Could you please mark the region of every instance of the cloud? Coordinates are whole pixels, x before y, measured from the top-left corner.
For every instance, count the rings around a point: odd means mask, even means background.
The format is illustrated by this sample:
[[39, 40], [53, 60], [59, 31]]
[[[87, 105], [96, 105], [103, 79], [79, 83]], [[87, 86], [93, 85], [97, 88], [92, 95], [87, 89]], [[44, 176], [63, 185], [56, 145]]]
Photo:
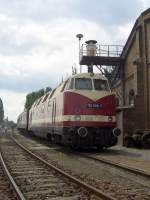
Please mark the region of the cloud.
[[[16, 32], [12, 33], [12, 38], [6, 38], [11, 41], [7, 43], [7, 47], [2, 47], [0, 54], [0, 66], [2, 66], [0, 72], [0, 87], [4, 89], [9, 89], [9, 90], [25, 92], [34, 90], [38, 88], [43, 87], [48, 85], [52, 87], [56, 86], [56, 85], [66, 73], [71, 74], [71, 68], [74, 63], [78, 64], [78, 42], [76, 36], [77, 33], [81, 32], [85, 35], [84, 40], [93, 38], [99, 40], [104, 43], [108, 40], [110, 42], [112, 38], [108, 32], [100, 25], [84, 20], [79, 21], [75, 19], [70, 20], [66, 19], [62, 19], [60, 20], [55, 20], [48, 25], [44, 25], [34, 24], [30, 23], [19, 27]], [[12, 45], [11, 40], [16, 37], [18, 41], [14, 39]], [[12, 22], [11, 27], [15, 26]], [[20, 50], [20, 53], [17, 52]], [[0, 35], [1, 38], [1, 32]]]
[[62, 77], [65, 77], [71, 74], [71, 69], [74, 62], [78, 67], [78, 42], [76, 36], [77, 33], [81, 33], [84, 35], [83, 42], [89, 39], [94, 39], [103, 44], [123, 44], [125, 43], [137, 16], [150, 4], [148, 0], [135, 0], [131, 1], [109, 0], [102, 1], [96, 0], [91, 1], [83, 0], [25, 0], [4, 0], [6, 1], [0, 0], [0, 28], [1, 26], [0, 36], [0, 97], [3, 96], [5, 103], [6, 113], [10, 119], [16, 119], [17, 114], [23, 110], [26, 92], [27, 93], [47, 86], [54, 87], [61, 81]]
[[110, 0], [100, 1], [94, 0], [90, 2], [90, 3], [85, 0], [78, 2], [78, 9], [79, 13], [78, 14], [80, 17], [83, 16], [87, 19], [89, 19], [98, 23], [100, 22], [103, 23], [104, 26], [114, 26], [123, 24], [128, 23], [132, 20], [134, 20], [141, 10], [141, 6], [142, 4], [140, 0], [134, 0], [132, 1], [128, 0], [124, 1], [116, 0]]
[[142, 8], [144, 10], [148, 8], [149, 6], [150, 8], [150, 1], [148, 0], [141, 0]]
[[[32, 20], [38, 23], [47, 23], [54, 19], [69, 18], [75, 18], [84, 19], [99, 23], [99, 22], [103, 22], [103, 24], [111, 25], [124, 23], [128, 22], [136, 16], [141, 10], [143, 3], [143, 1], [146, 2], [146, 0], [134, 0], [132, 1], [128, 0], [124, 1], [116, 0], [107, 0], [103, 1], [95, 0], [91, 1], [83, 0], [43, 0], [36, 0], [28, 1], [12, 0], [14, 1], [5, 0], [5, 2], [1, 0], [0, 3], [0, 13], [4, 13], [8, 16], [18, 18], [18, 20]], [[127, 11], [127, 14], [124, 12]]]
[[5, 118], [8, 117], [10, 121], [11, 120], [12, 120], [16, 121], [18, 116], [19, 116], [19, 114], [23, 111], [24, 107], [25, 99], [26, 94], [24, 93], [19, 93], [6, 90], [0, 90], [0, 98], [2, 99], [4, 108], [4, 112]]

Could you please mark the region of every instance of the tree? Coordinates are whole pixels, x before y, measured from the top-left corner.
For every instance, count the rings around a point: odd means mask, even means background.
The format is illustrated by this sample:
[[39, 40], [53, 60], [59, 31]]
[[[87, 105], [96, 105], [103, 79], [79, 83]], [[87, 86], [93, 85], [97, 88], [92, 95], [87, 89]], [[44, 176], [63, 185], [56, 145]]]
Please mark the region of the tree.
[[26, 99], [25, 107], [26, 109], [30, 109], [34, 102], [39, 98], [44, 95], [44, 89], [40, 89], [40, 90], [27, 94]]
[[44, 88], [37, 91], [34, 91], [28, 94], [27, 93], [25, 105], [25, 109], [30, 109], [34, 102], [48, 92], [52, 90], [51, 87], [46, 87], [44, 91]]
[[0, 97], [0, 123], [1, 125], [4, 119], [4, 111], [2, 99]]
[[46, 87], [45, 92], [46, 93], [52, 90], [51, 87]]

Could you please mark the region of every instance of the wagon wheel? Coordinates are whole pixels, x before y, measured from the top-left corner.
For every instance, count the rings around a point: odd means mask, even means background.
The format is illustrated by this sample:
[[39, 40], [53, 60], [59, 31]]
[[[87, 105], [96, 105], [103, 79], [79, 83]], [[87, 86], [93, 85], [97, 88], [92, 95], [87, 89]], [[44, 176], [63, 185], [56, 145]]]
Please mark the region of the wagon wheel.
[[100, 145], [96, 145], [98, 151], [102, 151], [104, 148], [104, 147]]
[[145, 133], [142, 137], [142, 143], [143, 147], [150, 148], [150, 133]]
[[132, 137], [128, 135], [127, 134], [124, 138], [124, 146], [129, 147], [133, 147], [134, 146], [134, 142]]
[[75, 151], [80, 150], [80, 146], [78, 144], [72, 143], [70, 145], [71, 149], [75, 150], [77, 150]]
[[78, 142], [77, 133], [76, 135], [73, 131], [71, 138], [71, 141], [70, 146], [72, 150], [76, 150], [76, 151], [80, 149], [79, 140]]

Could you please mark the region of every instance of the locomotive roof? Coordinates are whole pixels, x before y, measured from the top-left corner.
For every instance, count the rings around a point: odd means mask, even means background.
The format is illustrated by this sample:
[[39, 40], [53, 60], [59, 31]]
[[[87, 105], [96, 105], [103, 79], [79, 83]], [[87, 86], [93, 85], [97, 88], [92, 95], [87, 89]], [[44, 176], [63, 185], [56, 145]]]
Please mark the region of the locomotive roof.
[[[101, 74], [97, 73], [79, 73], [74, 75], [73, 75], [69, 78], [90, 78], [99, 79], [106, 80], [108, 79]], [[68, 81], [68, 79], [65, 81], [64, 81], [57, 86], [57, 87], [52, 90], [53, 91], [48, 92], [48, 96], [49, 95], [47, 99], [51, 98], [52, 97], [52, 98], [56, 96], [61, 92], [65, 85], [66, 81]], [[32, 108], [33, 108], [38, 105], [40, 105], [47, 94], [44, 95], [38, 99], [36, 100], [32, 106]], [[52, 96], [51, 95], [52, 93]]]
[[97, 73], [79, 73], [74, 75], [73, 74], [72, 78], [92, 78], [106, 80], [108, 79], [101, 74]]

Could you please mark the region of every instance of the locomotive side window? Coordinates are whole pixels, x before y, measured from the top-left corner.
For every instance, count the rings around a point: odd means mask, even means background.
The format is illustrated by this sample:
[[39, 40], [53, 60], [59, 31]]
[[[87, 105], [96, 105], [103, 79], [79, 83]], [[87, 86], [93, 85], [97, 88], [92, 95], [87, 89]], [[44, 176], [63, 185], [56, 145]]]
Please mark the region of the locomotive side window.
[[95, 90], [100, 90], [109, 91], [109, 89], [108, 84], [106, 80], [97, 79], [93, 79], [94, 85]]
[[73, 89], [74, 87], [74, 79], [73, 78], [69, 80], [68, 79], [66, 85], [65, 86], [65, 90]]
[[53, 89], [49, 97], [49, 99], [52, 97], [56, 89], [57, 88]]
[[42, 97], [41, 97], [36, 105], [37, 107], [39, 105], [42, 99]]
[[49, 95], [49, 93], [47, 93], [44, 98], [42, 102], [42, 103], [45, 102]]
[[34, 108], [37, 104], [38, 100], [36, 100], [34, 104]]
[[62, 90], [61, 88], [61, 92], [63, 92], [65, 88], [67, 83], [68, 83], [68, 81], [67, 79], [63, 85]]
[[85, 78], [76, 78], [75, 81], [75, 88], [79, 90], [92, 90], [92, 83], [91, 79]]
[[72, 77], [70, 84], [70, 88], [68, 89], [73, 89], [74, 87], [74, 79]]

